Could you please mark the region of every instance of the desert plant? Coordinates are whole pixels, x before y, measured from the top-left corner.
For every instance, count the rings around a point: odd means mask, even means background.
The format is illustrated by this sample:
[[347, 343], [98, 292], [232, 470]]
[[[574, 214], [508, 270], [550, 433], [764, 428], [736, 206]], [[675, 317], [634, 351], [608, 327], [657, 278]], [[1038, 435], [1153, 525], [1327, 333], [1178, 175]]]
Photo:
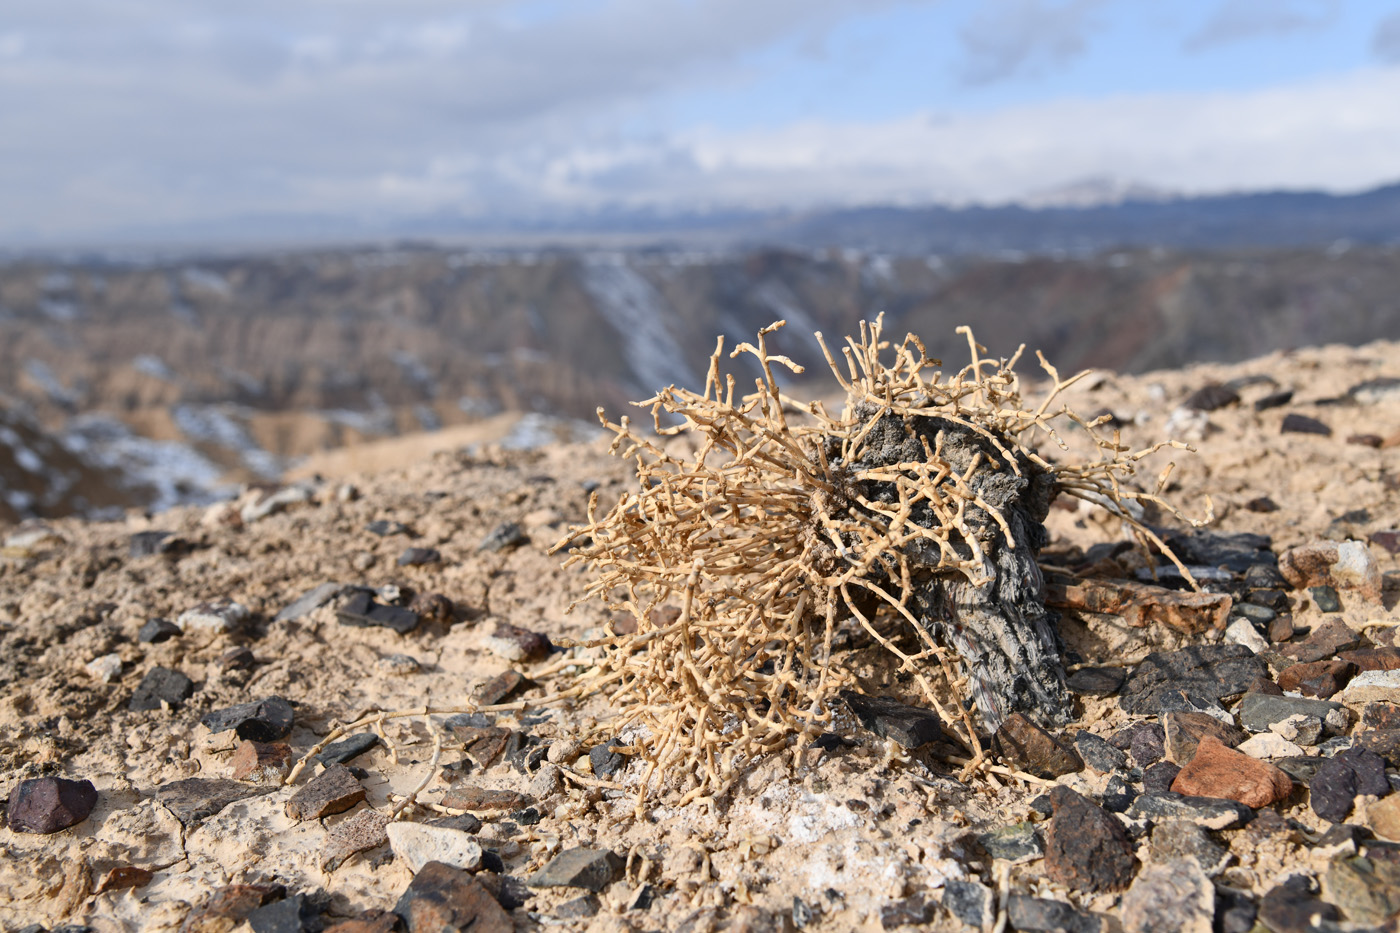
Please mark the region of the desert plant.
[[[1128, 486], [1142, 458], [1174, 441], [1135, 452], [1056, 401], [1081, 375], [1065, 380], [1040, 356], [1051, 385], [1039, 405], [1022, 404], [1016, 360], [988, 359], [965, 327], [971, 362], [946, 377], [915, 336], [886, 343], [878, 317], [846, 343], [840, 363], [816, 334], [847, 401], [835, 417], [819, 402], [798, 402], [782, 394], [773, 370], [803, 368], [767, 349], [766, 337], [785, 323], [775, 322], [729, 355], [752, 354], [763, 369], [753, 394], [738, 395], [734, 378], [719, 371], [725, 342], [719, 340], [701, 393], [671, 386], [639, 405], [652, 411], [650, 435], [600, 413], [616, 454], [636, 462], [638, 485], [602, 516], [594, 493], [585, 524], [573, 527], [555, 549], [571, 548], [565, 565], [584, 563], [595, 573], [586, 594], [631, 617], [632, 624], [593, 643], [601, 655], [573, 690], [608, 693], [617, 716], [608, 726], [646, 764], [642, 793], [677, 775], [689, 798], [721, 792], [757, 756], [802, 746], [829, 725], [837, 692], [852, 685], [854, 675], [834, 662], [833, 641], [842, 625], [856, 624], [887, 650], [966, 746], [974, 767], [984, 760], [978, 736], [1017, 709], [1045, 722], [1063, 723], [1071, 714], [1062, 665], [1035, 558], [1045, 541], [1043, 522], [1053, 495], [1084, 498], [1120, 517], [1142, 543], [1167, 548], [1140, 519], [1143, 500], [1159, 503], [1169, 467], [1150, 491]], [[1053, 464], [1034, 449], [1038, 440], [1067, 449], [1059, 433], [1067, 423], [1086, 431], [1098, 455], [1087, 463]]]

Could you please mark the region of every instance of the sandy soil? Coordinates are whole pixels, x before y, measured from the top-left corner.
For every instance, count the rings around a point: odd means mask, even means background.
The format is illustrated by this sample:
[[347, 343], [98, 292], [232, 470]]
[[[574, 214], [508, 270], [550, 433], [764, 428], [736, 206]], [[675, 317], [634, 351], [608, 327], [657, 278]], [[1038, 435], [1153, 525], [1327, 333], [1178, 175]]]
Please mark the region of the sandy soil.
[[[391, 907], [413, 876], [385, 847], [355, 856], [331, 873], [319, 864], [327, 832], [354, 812], [296, 824], [283, 810], [295, 787], [279, 787], [185, 827], [153, 797], [158, 787], [186, 777], [226, 777], [235, 740], [199, 725], [203, 713], [275, 694], [296, 703], [296, 725], [287, 740], [299, 756], [335, 726], [371, 711], [465, 704], [474, 686], [513, 666], [538, 679], [519, 696], [528, 701], [566, 682], [560, 655], [521, 666], [494, 653], [488, 640], [499, 621], [570, 639], [598, 633], [604, 609], [589, 602], [564, 615], [588, 578], [545, 553], [569, 521], [582, 519], [590, 480], [608, 503], [628, 482], [628, 469], [599, 446], [558, 446], [535, 452], [509, 452], [489, 447], [443, 451], [353, 482], [358, 496], [347, 501], [338, 480], [316, 487], [310, 499], [246, 524], [236, 514], [265, 490], [207, 512], [188, 509], [106, 523], [59, 521], [5, 550], [0, 577], [0, 794], [26, 778], [52, 774], [92, 780], [101, 795], [96, 810], [80, 825], [46, 837], [0, 829], [0, 927], [82, 920], [100, 931], [174, 930], [217, 886], [273, 880], [293, 891], [326, 891], [331, 919]], [[1017, 820], [1043, 819], [1029, 804], [1044, 786], [1007, 780], [959, 783], [955, 769], [904, 752], [847, 723], [853, 746], [808, 754], [798, 770], [777, 759], [757, 764], [730, 798], [682, 807], [663, 799], [633, 819], [635, 766], [600, 787], [576, 752], [563, 761], [581, 776], [552, 787], [502, 761], [455, 781], [539, 794], [540, 823], [529, 827], [502, 815], [486, 818], [478, 839], [501, 855], [509, 874], [524, 877], [561, 849], [589, 844], [629, 855], [627, 875], [605, 891], [597, 918], [558, 921], [556, 907], [582, 892], [543, 888], [513, 914], [518, 929], [705, 929], [753, 904], [787, 920], [796, 897], [813, 910], [808, 930], [879, 930], [883, 906], [922, 891], [934, 901], [947, 879], [998, 880], [974, 835]], [[1123, 439], [1137, 446], [1159, 438], [1179, 401], [1204, 383], [1256, 374], [1276, 381], [1243, 389], [1243, 404], [1209, 414], [1194, 456], [1180, 454], [1171, 495], [1194, 515], [1209, 493], [1220, 530], [1271, 534], [1275, 551], [1325, 537], [1338, 515], [1365, 508], [1353, 535], [1400, 526], [1396, 450], [1346, 443], [1350, 435], [1400, 433], [1400, 397], [1367, 405], [1323, 403], [1364, 379], [1400, 375], [1400, 344], [1280, 353], [1239, 365], [1091, 380], [1072, 391], [1079, 410], [1109, 409], [1127, 422]], [[445, 595], [457, 606], [451, 621], [425, 621], [410, 634], [341, 625], [329, 604], [291, 623], [272, 621], [278, 611], [311, 588], [331, 581]], [[367, 772], [368, 805], [384, 809], [428, 775], [432, 740], [422, 720], [401, 719], [384, 726], [389, 741], [351, 763]], [[1234, 855], [1222, 882], [1258, 895], [1284, 867], [1317, 870], [1321, 856], [1292, 835], [1253, 828], [1216, 834]], [[595, 700], [499, 715], [497, 723], [564, 746], [608, 719], [607, 702]], [[218, 597], [232, 598], [250, 610], [250, 622], [230, 632], [191, 631], [158, 645], [137, 642], [140, 626]], [[1117, 637], [1071, 619], [1076, 647], [1092, 662], [1113, 660], [1175, 642], [1171, 633], [1148, 628]], [[198, 688], [179, 709], [132, 713], [126, 705], [145, 673], [156, 664], [185, 672]], [[1118, 539], [1116, 524], [1081, 508], [1052, 510], [1053, 552]], [[1035, 859], [1009, 869], [1008, 888], [1112, 913], [1117, 895], [1082, 899], [1053, 885]], [[143, 887], [92, 893], [108, 870], [125, 864], [150, 868], [155, 877]], [[520, 523], [530, 543], [501, 554], [477, 550], [486, 534], [506, 520]], [[1126, 720], [1112, 702], [1088, 701], [1078, 727], [1107, 735]], [[161, 555], [130, 557], [130, 535], [152, 529], [172, 532], [182, 542]], [[1348, 601], [1341, 618], [1355, 627], [1395, 617], [1393, 589], [1382, 606]], [[1333, 436], [1279, 433], [1288, 411], [1321, 418]], [[428, 818], [453, 782], [440, 775], [423, 792], [412, 818]], [[869, 664], [870, 689], [913, 700], [909, 687]], [[395, 559], [408, 546], [439, 549], [441, 563], [400, 568]], [[105, 684], [84, 666], [112, 652], [123, 661], [120, 677]], [[1250, 402], [1278, 388], [1296, 389], [1292, 404], [1256, 414]], [[417, 534], [376, 537], [364, 526], [380, 518], [405, 523]], [[257, 657], [251, 670], [226, 670], [219, 659], [239, 645]], [[1310, 827], [1319, 821], [1295, 795], [1282, 813]], [[650, 910], [624, 909], [644, 882], [657, 888]], [[1318, 610], [1293, 593], [1297, 625], [1317, 624]], [[1060, 781], [1098, 791], [1103, 780], [1086, 771]], [[940, 907], [927, 929], [964, 929]], [[1244, 503], [1270, 496], [1280, 509], [1259, 514]], [[1383, 571], [1396, 571], [1395, 557], [1372, 547]], [[414, 672], [387, 660], [400, 654], [418, 662]], [[363, 462], [383, 466], [394, 457], [378, 450]], [[871, 649], [852, 639], [852, 662]], [[463, 758], [449, 740], [444, 763]]]

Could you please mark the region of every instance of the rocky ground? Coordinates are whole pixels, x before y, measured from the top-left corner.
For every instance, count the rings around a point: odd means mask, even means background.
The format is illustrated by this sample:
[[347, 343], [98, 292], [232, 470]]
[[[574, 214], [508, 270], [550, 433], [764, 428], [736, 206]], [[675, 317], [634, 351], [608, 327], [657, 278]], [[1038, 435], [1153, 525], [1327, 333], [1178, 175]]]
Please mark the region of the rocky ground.
[[[1237, 365], [1088, 380], [1073, 391], [1079, 411], [1111, 411], [1134, 446], [1174, 433], [1194, 438], [1199, 456], [1180, 455], [1169, 495], [1197, 515], [1208, 492], [1217, 518], [1204, 533], [1154, 515], [1208, 592], [1192, 596], [1166, 564], [1153, 576], [1113, 522], [1071, 502], [1052, 509], [1045, 564], [1081, 719], [1055, 736], [1014, 718], [995, 736], [1000, 770], [968, 779], [916, 742], [925, 712], [853, 702], [831, 734], [798, 759], [759, 762], [728, 797], [684, 805], [665, 797], [634, 813], [638, 765], [601, 744], [611, 711], [605, 698], [542, 706], [589, 652], [547, 643], [597, 633], [608, 617], [596, 603], [563, 614], [588, 579], [546, 552], [597, 487], [606, 505], [628, 482], [628, 469], [597, 446], [451, 450], [376, 475], [249, 490], [237, 502], [100, 523], [65, 520], [6, 528], [0, 570], [0, 792], [9, 795], [0, 843], [0, 927], [183, 931], [596, 930], [1220, 930], [1395, 929], [1400, 893], [1400, 655], [1397, 647], [1400, 409], [1400, 344], [1279, 353]], [[916, 704], [916, 694], [854, 633], [837, 644], [868, 694]], [[496, 710], [394, 718], [344, 735], [284, 784], [289, 768], [341, 726], [375, 713], [478, 706]]]

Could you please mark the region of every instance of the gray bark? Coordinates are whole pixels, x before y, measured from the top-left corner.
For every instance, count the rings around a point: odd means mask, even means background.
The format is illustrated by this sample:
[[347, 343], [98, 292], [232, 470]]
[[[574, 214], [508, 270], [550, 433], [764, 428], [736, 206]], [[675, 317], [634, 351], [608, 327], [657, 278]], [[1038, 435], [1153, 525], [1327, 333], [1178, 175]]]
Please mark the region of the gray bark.
[[[940, 554], [931, 544], [910, 545], [909, 559], [923, 571], [916, 575], [912, 609], [935, 641], [952, 649], [961, 657], [985, 728], [994, 731], [1006, 716], [1018, 711], [1045, 725], [1063, 725], [1073, 717], [1072, 701], [1067, 689], [1053, 611], [1046, 608], [1044, 581], [1035, 558], [1048, 539], [1043, 523], [1053, 494], [1054, 476], [1017, 454], [1020, 476], [987, 438], [940, 416], [901, 417], [886, 414], [872, 430], [858, 460], [842, 465], [851, 472], [924, 458], [922, 436], [932, 449], [942, 434], [942, 457], [962, 474], [978, 452], [984, 456], [969, 485], [1006, 520], [1016, 547], [1007, 547], [1004, 533], [993, 517], [979, 507], [968, 507], [968, 525], [983, 549], [982, 569], [989, 582], [975, 587], [960, 573], [936, 570]], [[894, 484], [866, 481], [860, 490], [868, 499], [885, 502], [897, 501]], [[919, 524], [932, 528], [936, 518], [929, 508], [910, 517]], [[952, 541], [962, 557], [972, 557], [972, 550], [956, 532]]]

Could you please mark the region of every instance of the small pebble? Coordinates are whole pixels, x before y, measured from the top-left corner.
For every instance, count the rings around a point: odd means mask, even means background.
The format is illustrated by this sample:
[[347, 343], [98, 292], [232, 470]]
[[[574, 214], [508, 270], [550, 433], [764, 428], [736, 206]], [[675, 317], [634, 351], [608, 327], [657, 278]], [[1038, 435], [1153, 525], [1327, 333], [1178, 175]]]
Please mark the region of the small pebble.
[[120, 656], [114, 652], [96, 658], [86, 664], [85, 669], [89, 675], [103, 683], [109, 683], [119, 678], [122, 670], [122, 662]]

